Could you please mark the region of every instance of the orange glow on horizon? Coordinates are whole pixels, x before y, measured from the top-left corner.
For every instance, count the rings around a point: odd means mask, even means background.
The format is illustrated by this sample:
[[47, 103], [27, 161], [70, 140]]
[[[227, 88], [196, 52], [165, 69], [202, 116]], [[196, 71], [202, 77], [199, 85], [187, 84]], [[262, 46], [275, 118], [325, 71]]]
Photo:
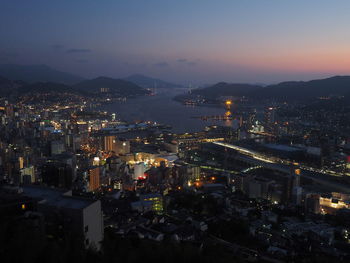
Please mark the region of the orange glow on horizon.
[[[269, 56], [257, 55], [253, 57], [249, 56], [240, 58], [239, 64], [244, 65], [244, 67], [256, 70], [260, 69], [266, 71], [278, 72], [313, 73], [327, 73], [331, 75], [334, 74], [348, 74], [350, 66], [350, 51], [341, 51], [337, 50], [336, 52], [312, 52], [314, 51], [306, 52], [292, 52], [289, 54], [274, 54]], [[232, 58], [232, 61], [237, 61], [237, 58]]]

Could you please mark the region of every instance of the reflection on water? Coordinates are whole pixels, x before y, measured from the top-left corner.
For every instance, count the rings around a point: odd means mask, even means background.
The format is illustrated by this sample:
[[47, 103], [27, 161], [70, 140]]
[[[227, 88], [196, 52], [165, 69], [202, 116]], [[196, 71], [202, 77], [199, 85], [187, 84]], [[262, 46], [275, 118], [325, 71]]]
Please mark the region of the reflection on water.
[[128, 121], [152, 121], [172, 126], [174, 132], [191, 132], [203, 130], [204, 126], [215, 125], [221, 125], [232, 126], [232, 120], [219, 121], [210, 119], [205, 121], [194, 117], [207, 116], [212, 116], [225, 115], [227, 109], [220, 107], [187, 106], [182, 105], [181, 103], [177, 102], [172, 99], [177, 93], [173, 91], [168, 92], [166, 93], [162, 93], [155, 96], [148, 96], [130, 99], [124, 102], [117, 102], [104, 106], [103, 109], [112, 112], [116, 113], [117, 118]]

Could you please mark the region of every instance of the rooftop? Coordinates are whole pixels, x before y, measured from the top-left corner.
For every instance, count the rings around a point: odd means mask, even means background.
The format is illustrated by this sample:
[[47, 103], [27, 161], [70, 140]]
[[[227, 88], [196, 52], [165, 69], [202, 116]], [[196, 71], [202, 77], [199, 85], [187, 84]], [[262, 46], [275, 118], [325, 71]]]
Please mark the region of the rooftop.
[[60, 207], [65, 208], [78, 209], [82, 209], [87, 207], [96, 201], [77, 197], [71, 196], [71, 192], [69, 191], [50, 188], [45, 187], [29, 186], [23, 186], [23, 195], [37, 199], [44, 203], [48, 205]]
[[277, 144], [264, 144], [265, 147], [275, 150], [281, 151], [294, 152], [302, 150], [298, 148], [285, 145]]

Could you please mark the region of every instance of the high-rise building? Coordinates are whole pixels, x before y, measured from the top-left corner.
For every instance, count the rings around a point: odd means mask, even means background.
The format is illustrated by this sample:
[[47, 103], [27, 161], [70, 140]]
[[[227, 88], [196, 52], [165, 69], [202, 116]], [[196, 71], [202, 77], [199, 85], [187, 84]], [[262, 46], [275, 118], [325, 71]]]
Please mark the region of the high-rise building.
[[296, 187], [293, 187], [292, 192], [292, 202], [296, 205], [300, 205], [302, 200], [302, 187], [298, 186], [294, 186]]
[[164, 213], [163, 212], [163, 199], [161, 195], [159, 194], [146, 194], [140, 196], [140, 201], [143, 202], [151, 203], [152, 209], [152, 210], [158, 214]]
[[52, 141], [51, 144], [51, 155], [55, 155], [63, 153], [65, 150], [65, 145], [63, 141], [58, 140], [56, 141]]
[[23, 169], [24, 167], [24, 157], [20, 156], [18, 159], [19, 163], [19, 169]]
[[116, 147], [116, 136], [104, 136], [103, 139], [104, 144], [103, 145], [103, 150], [107, 152], [111, 152], [114, 151], [115, 153]]
[[72, 185], [73, 174], [73, 170], [71, 166], [67, 164], [61, 162], [50, 160], [47, 162], [41, 168], [41, 174], [42, 182], [47, 185], [50, 186], [54, 186], [60, 188], [70, 189]]
[[98, 190], [100, 187], [100, 167], [96, 166], [89, 168], [89, 175], [88, 173], [89, 179], [89, 191], [93, 191], [91, 192]]
[[273, 132], [275, 124], [276, 120], [276, 108], [272, 107], [270, 107], [265, 110], [265, 118], [264, 122], [266, 130], [271, 132], [272, 130]]
[[319, 214], [320, 212], [320, 195], [318, 194], [307, 194], [305, 198], [305, 208], [306, 212], [310, 213]]
[[123, 155], [131, 153], [130, 152], [130, 142], [126, 140], [120, 139], [119, 139], [115, 136], [104, 136], [103, 139], [103, 150], [107, 152], [113, 152], [119, 155]]
[[200, 178], [200, 167], [198, 166], [193, 166], [191, 165], [187, 167], [187, 172], [188, 180], [193, 181], [199, 180]]

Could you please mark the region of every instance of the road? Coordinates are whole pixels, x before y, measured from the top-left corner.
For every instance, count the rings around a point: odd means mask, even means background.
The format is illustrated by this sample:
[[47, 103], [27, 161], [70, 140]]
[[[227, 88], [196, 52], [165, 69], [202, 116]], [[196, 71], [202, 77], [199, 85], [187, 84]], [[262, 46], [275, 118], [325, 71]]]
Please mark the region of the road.
[[[291, 167], [294, 163], [288, 160], [282, 159], [278, 157], [273, 156], [269, 156], [243, 147], [222, 142], [213, 142], [213, 144], [232, 149], [237, 151], [243, 155], [236, 158], [254, 165], [261, 166], [286, 173], [290, 172]], [[331, 187], [338, 191], [345, 193], [350, 193], [350, 185], [338, 183], [325, 178], [324, 177], [329, 175], [334, 176], [341, 176], [343, 175], [331, 173], [331, 174], [326, 171], [305, 165], [306, 164], [297, 164], [297, 166], [301, 171], [300, 175], [306, 178], [311, 179], [316, 182], [320, 184], [326, 185]]]

